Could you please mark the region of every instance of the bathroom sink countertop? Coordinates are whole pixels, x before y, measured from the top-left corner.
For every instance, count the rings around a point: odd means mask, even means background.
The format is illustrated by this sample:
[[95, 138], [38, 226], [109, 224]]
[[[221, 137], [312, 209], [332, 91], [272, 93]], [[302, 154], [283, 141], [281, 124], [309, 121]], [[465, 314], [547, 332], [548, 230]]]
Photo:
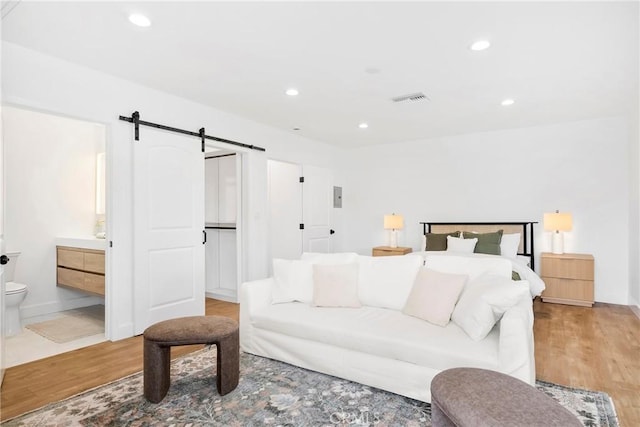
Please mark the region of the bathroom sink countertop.
[[59, 246], [75, 247], [79, 248], [99, 250], [106, 250], [106, 239], [99, 239], [93, 236], [81, 236], [79, 237], [56, 237], [56, 245]]

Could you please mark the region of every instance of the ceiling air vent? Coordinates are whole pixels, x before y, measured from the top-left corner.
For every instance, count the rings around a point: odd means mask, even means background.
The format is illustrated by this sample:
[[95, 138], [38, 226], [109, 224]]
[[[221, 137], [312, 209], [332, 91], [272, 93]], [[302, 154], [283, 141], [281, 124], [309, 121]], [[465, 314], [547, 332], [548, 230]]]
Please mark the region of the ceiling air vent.
[[396, 97], [392, 98], [392, 101], [397, 103], [398, 102], [408, 102], [429, 101], [429, 99], [424, 93], [420, 92], [416, 93], [415, 93]]

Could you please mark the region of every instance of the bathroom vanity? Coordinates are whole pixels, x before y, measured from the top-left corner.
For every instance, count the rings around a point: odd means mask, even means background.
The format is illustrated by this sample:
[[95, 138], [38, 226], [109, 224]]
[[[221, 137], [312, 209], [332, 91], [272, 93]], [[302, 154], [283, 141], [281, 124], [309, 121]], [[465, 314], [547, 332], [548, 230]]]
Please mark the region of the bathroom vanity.
[[[104, 240], [94, 239], [58, 239], [58, 245], [56, 246], [57, 258], [57, 285], [71, 289], [98, 295], [104, 297], [105, 293], [105, 251], [99, 247], [105, 244]], [[69, 245], [62, 245], [59, 243], [65, 243]]]

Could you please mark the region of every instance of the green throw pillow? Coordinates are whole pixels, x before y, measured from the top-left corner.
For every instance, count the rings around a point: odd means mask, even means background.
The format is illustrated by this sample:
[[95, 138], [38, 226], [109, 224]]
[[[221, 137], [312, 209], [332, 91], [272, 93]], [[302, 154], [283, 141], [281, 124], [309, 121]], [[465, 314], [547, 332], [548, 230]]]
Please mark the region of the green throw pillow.
[[456, 231], [449, 233], [425, 233], [426, 243], [425, 251], [445, 251], [447, 248], [447, 236], [460, 237], [460, 231]]
[[474, 250], [475, 253], [482, 253], [496, 255], [500, 255], [501, 253], [500, 246], [503, 230], [498, 230], [497, 232], [487, 233], [481, 233], [463, 232], [463, 238], [468, 239], [473, 238], [477, 238], [478, 240]]

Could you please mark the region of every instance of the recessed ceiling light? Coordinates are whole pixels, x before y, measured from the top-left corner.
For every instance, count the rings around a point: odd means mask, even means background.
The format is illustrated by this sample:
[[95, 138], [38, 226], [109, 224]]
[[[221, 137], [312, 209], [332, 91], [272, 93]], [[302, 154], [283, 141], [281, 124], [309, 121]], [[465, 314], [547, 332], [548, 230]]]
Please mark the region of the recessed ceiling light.
[[490, 47], [490, 42], [486, 40], [479, 40], [475, 42], [470, 46], [470, 50], [477, 51], [481, 51], [486, 49]]
[[129, 17], [129, 21], [135, 25], [139, 26], [140, 27], [148, 27], [151, 25], [151, 21], [145, 16], [141, 14], [131, 14]]
[[503, 106], [508, 106], [513, 105], [515, 101], [512, 99], [506, 99], [501, 102], [502, 107]]
[[299, 94], [298, 90], [294, 88], [289, 88], [291, 89], [287, 89], [285, 93], [289, 96], [297, 96]]
[[359, 128], [364, 129], [368, 128], [368, 124], [363, 122], [364, 123], [360, 123], [359, 126]]
[[298, 127], [291, 128], [295, 131], [297, 131], [302, 130]]

